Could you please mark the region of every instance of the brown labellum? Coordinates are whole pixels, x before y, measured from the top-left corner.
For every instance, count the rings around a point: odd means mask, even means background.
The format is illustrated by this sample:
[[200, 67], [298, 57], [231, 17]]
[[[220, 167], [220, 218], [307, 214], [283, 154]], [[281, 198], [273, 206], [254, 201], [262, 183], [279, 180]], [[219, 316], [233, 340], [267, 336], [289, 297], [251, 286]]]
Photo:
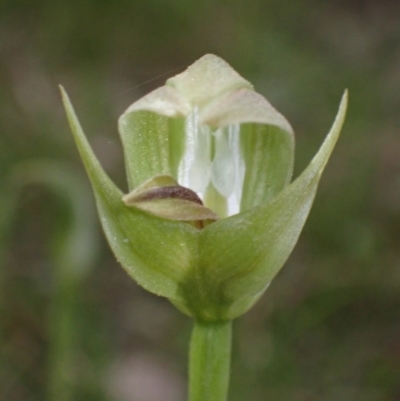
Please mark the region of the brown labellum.
[[130, 193], [124, 196], [123, 200], [126, 205], [131, 207], [135, 207], [163, 218], [189, 222], [196, 227], [200, 229], [218, 219], [218, 216], [211, 210], [204, 206], [200, 198], [195, 192], [188, 188], [181, 186], [170, 176], [157, 176], [147, 181]]
[[136, 201], [142, 201], [155, 199], [176, 198], [198, 203], [198, 204], [203, 205], [202, 201], [196, 193], [188, 188], [178, 185], [175, 186], [170, 186], [154, 188], [149, 190], [145, 192], [140, 195], [136, 196]]

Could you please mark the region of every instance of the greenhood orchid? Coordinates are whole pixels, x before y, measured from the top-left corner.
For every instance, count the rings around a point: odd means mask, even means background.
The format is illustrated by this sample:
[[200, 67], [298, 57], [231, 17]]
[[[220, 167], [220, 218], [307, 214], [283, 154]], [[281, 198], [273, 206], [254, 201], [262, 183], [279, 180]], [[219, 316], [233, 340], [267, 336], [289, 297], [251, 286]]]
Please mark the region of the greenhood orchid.
[[130, 276], [149, 291], [167, 298], [183, 312], [201, 321], [214, 322], [230, 320], [244, 313], [258, 300], [285, 262], [296, 243], [311, 207], [321, 175], [338, 138], [346, 114], [347, 92], [343, 96], [337, 116], [329, 133], [317, 154], [299, 177], [291, 183], [294, 155], [294, 133], [288, 121], [243, 78], [221, 59], [213, 55], [206, 55], [180, 74], [168, 80], [165, 85], [132, 104], [119, 119], [119, 130], [123, 146], [129, 188], [126, 194], [116, 187], [101, 167], [84, 134], [67, 95], [62, 88], [62, 96], [71, 128], [94, 191], [102, 226], [115, 255]]

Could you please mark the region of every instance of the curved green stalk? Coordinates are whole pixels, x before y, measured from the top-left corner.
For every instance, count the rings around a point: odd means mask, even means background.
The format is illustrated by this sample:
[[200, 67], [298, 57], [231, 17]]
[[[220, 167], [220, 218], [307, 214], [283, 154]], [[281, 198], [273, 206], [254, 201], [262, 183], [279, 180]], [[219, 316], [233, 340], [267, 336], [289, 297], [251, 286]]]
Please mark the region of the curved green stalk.
[[232, 321], [214, 322], [203, 322], [195, 321], [190, 347], [189, 378], [189, 401], [226, 401], [228, 392], [230, 369], [231, 341]]
[[[52, 236], [50, 243], [52, 264], [54, 265], [53, 277], [54, 289], [48, 319], [49, 326], [48, 347], [48, 368], [46, 384], [47, 390], [46, 400], [51, 401], [71, 401], [76, 399], [76, 366], [79, 349], [77, 333], [77, 319], [79, 315], [79, 295], [82, 291], [82, 283], [93, 265], [96, 252], [94, 206], [86, 186], [81, 181], [79, 175], [74, 173], [69, 165], [51, 161], [38, 161], [33, 160], [17, 164], [9, 174], [0, 199], [3, 213], [0, 217], [0, 257], [7, 231], [16, 212], [16, 205], [26, 185], [44, 185], [60, 200], [61, 204], [66, 206], [65, 212], [68, 217]], [[3, 305], [0, 301], [0, 314]]]

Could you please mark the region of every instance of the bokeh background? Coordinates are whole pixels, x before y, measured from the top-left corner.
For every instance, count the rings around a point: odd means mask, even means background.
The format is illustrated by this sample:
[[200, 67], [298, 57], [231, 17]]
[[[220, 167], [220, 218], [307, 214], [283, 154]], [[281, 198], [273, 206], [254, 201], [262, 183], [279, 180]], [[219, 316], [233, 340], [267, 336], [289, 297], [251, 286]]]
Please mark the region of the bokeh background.
[[206, 53], [215, 53], [228, 61], [286, 116], [295, 129], [297, 144], [296, 175], [306, 166], [330, 127], [344, 88], [350, 88], [350, 104], [346, 125], [323, 178], [314, 207], [296, 249], [261, 301], [249, 313], [235, 321], [230, 401], [274, 401], [400, 401], [400, 2], [395, 0], [308, 0], [189, 1], [185, 0], [1, 0], [0, 9], [0, 401], [183, 401], [186, 397], [186, 365], [191, 323], [165, 300], [146, 293], [127, 277], [109, 250], [97, 222], [91, 193], [64, 116], [57, 85], [63, 83], [70, 95], [87, 134], [104, 167], [121, 188], [126, 189], [121, 149], [117, 132], [117, 118], [133, 102]]

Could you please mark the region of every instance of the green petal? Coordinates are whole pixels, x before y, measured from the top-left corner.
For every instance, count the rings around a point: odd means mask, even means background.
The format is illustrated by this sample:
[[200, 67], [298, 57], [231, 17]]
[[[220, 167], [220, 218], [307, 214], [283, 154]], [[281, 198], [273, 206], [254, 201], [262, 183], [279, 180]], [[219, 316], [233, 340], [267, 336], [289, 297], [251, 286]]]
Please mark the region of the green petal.
[[162, 87], [152, 92], [131, 105], [119, 119], [119, 131], [123, 145], [129, 189], [132, 190], [152, 177], [160, 175], [170, 175], [177, 179], [178, 165], [184, 151], [185, 135], [185, 116], [190, 112], [190, 108], [186, 100], [181, 97], [173, 88]]
[[238, 74], [230, 65], [220, 58], [211, 54], [207, 54], [188, 67], [184, 72], [168, 79], [166, 84], [174, 88], [186, 99], [190, 102], [192, 106], [202, 106], [225, 93], [242, 88], [252, 89], [253, 87], [250, 83]]
[[246, 166], [241, 203], [242, 212], [267, 201], [273, 197], [289, 184], [292, 176], [294, 157], [294, 137], [293, 130], [288, 121], [261, 95], [247, 89], [241, 89], [209, 103], [201, 112], [200, 119], [202, 123], [217, 127], [223, 127], [229, 125], [240, 124], [240, 133], [241, 155]]
[[303, 173], [290, 185], [268, 202], [246, 212], [218, 221], [201, 231], [200, 248], [200, 262], [195, 280], [188, 278], [183, 287], [188, 299], [188, 305], [205, 319], [233, 318], [247, 311], [264, 291], [285, 262], [296, 243], [310, 210], [321, 175], [338, 138], [344, 121], [347, 105], [347, 91], [343, 96], [339, 111], [331, 130], [317, 154]]
[[235, 124], [250, 123], [255, 123], [272, 125], [278, 127], [283, 131], [293, 135], [293, 129], [283, 115], [278, 112], [263, 96], [249, 89], [243, 88], [238, 90], [230, 92], [222, 97], [214, 99], [203, 108], [200, 113], [200, 123], [216, 127], [222, 127]]
[[246, 167], [240, 209], [242, 212], [264, 203], [273, 198], [289, 184], [292, 177], [294, 160], [294, 135], [285, 131], [276, 126], [257, 124], [243, 124], [241, 127], [241, 147]]
[[169, 298], [176, 303], [182, 302], [178, 287], [178, 283], [190, 268], [197, 250], [197, 229], [185, 223], [162, 219], [145, 213], [138, 209], [126, 206], [122, 200], [122, 193], [109, 178], [102, 168], [92, 150], [84, 134], [67, 95], [61, 87], [63, 100], [70, 126], [93, 188], [102, 225], [111, 247], [119, 261], [128, 273], [142, 286], [152, 292]]

